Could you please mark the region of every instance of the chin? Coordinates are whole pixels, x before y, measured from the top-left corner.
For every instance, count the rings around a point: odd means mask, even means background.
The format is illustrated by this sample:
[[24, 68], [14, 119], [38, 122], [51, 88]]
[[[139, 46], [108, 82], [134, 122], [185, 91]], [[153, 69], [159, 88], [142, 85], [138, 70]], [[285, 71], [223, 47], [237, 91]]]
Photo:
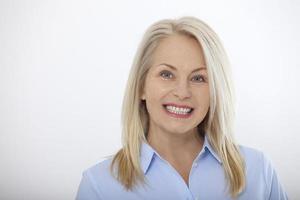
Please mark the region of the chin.
[[193, 131], [193, 129], [180, 129], [178, 126], [177, 128], [169, 129], [167, 129], [167, 131], [173, 134], [181, 135], [186, 134], [189, 132]]

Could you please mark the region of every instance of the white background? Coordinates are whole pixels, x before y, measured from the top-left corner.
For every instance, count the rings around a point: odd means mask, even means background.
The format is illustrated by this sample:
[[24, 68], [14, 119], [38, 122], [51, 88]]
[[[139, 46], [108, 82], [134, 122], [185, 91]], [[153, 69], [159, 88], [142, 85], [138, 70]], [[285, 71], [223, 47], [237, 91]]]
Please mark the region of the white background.
[[299, 199], [300, 194], [298, 190], [300, 164], [299, 157], [300, 111], [299, 107], [300, 39], [300, 2], [295, 0], [207, 1], [192, 0], [176, 1], [167, 0], [135, 1], [26, 1], [19, 0], [11, 1], [1, 0], [0, 6], [0, 199], [10, 200], [23, 199], [33, 200], [40, 199], [46, 200], [51, 199], [59, 200], [74, 199], [83, 170], [95, 164], [106, 156], [115, 153], [121, 145], [120, 111], [125, 85], [134, 54], [145, 30], [152, 23], [161, 19], [192, 15], [204, 20], [216, 31], [222, 40], [232, 64], [237, 97], [236, 137], [239, 143], [262, 150], [271, 158], [279, 176], [291, 199]]

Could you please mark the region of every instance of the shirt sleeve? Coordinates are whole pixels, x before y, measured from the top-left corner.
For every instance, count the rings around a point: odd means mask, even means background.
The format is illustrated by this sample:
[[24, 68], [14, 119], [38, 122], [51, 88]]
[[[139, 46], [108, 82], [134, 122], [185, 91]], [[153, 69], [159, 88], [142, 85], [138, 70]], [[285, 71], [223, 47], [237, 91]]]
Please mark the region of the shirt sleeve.
[[275, 170], [271, 161], [263, 152], [262, 154], [264, 166], [264, 174], [266, 185], [267, 190], [266, 191], [267, 198], [265, 199], [272, 200], [288, 200], [288, 198], [287, 194], [284, 189]]
[[95, 186], [92, 180], [92, 178], [88, 172], [88, 171], [84, 172], [83, 173], [82, 178], [77, 192], [76, 199], [77, 200], [101, 200], [99, 192], [97, 191]]

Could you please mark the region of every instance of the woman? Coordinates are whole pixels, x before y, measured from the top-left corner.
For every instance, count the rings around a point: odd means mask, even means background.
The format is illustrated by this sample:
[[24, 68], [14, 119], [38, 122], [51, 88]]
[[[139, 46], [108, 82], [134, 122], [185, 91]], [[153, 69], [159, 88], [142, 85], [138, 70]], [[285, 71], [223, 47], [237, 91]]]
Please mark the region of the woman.
[[86, 170], [83, 174], [76, 200], [117, 199], [127, 200], [147, 199], [151, 200], [156, 199], [172, 200], [177, 199], [203, 199], [207, 200], [224, 199], [288, 199], [270, 162], [263, 153], [257, 150], [237, 144], [233, 138], [234, 102], [233, 86], [231, 80], [230, 68], [225, 51], [216, 33], [205, 23], [194, 17], [184, 17], [174, 20], [169, 19], [159, 21], [150, 26], [145, 34], [135, 57], [129, 77], [123, 103], [122, 121], [123, 129], [123, 146], [114, 157], [105, 160]]

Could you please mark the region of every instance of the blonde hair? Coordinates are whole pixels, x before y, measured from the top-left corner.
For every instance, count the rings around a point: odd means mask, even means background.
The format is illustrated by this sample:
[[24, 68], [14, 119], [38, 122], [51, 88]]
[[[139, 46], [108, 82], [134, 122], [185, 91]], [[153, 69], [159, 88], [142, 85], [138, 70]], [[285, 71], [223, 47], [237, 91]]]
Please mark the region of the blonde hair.
[[234, 142], [233, 132], [235, 109], [234, 94], [229, 61], [220, 40], [214, 31], [204, 22], [194, 17], [186, 16], [178, 19], [167, 19], [161, 20], [151, 25], [146, 31], [139, 46], [132, 65], [127, 84], [122, 107], [122, 143], [123, 147], [117, 152], [112, 161], [111, 166], [111, 171], [114, 175], [114, 166], [117, 165], [117, 170], [115, 176], [120, 183], [128, 190], [140, 183], [145, 183], [144, 175], [141, 169], [140, 162], [140, 148], [142, 141], [146, 141], [149, 119], [144, 102], [141, 98], [147, 72], [151, 65], [152, 55], [161, 40], [173, 34], [183, 34], [196, 39], [202, 47], [207, 68], [210, 93], [210, 108], [205, 118], [198, 126], [199, 130], [205, 132], [208, 140], [212, 147], [217, 153], [222, 161], [225, 174], [230, 187], [230, 194], [234, 199], [245, 188], [245, 172], [244, 161], [239, 151], [238, 145]]

